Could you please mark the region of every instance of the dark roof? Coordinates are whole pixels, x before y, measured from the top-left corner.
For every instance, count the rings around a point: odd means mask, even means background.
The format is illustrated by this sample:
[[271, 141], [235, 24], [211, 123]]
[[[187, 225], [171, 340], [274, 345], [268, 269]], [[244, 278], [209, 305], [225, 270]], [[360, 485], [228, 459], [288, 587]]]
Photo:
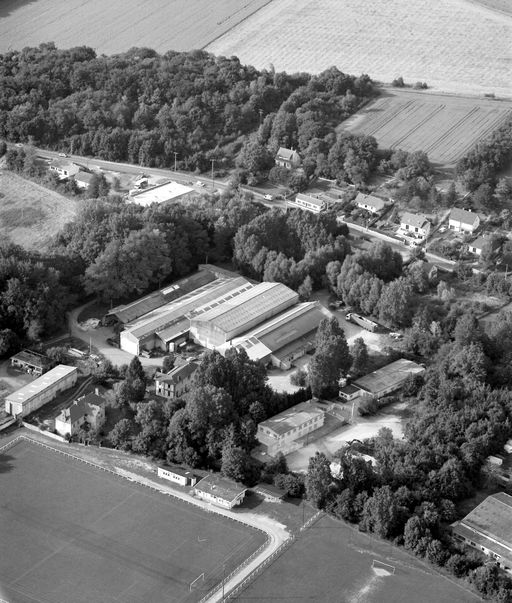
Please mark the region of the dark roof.
[[88, 404], [97, 405], [95, 406], [100, 406], [104, 405], [106, 401], [101, 395], [95, 393], [95, 392], [91, 392], [79, 398], [78, 400]]
[[475, 212], [471, 212], [463, 209], [457, 208], [453, 208], [450, 212], [449, 219], [459, 222], [474, 226], [476, 223], [479, 217]]
[[402, 358], [356, 380], [353, 384], [373, 394], [377, 394], [391, 387], [401, 385], [410, 374], [422, 373], [425, 369], [422, 366], [408, 360]]
[[91, 180], [94, 178], [94, 174], [82, 171], [79, 171], [74, 177], [75, 180], [78, 180], [85, 183], [90, 184]]
[[294, 150], [285, 148], [281, 146], [278, 150], [276, 157], [279, 159], [284, 159], [282, 160], [290, 161], [295, 157], [300, 158], [299, 154]]
[[186, 378], [193, 374], [198, 368], [198, 364], [194, 362], [190, 362], [188, 363], [174, 368], [166, 374], [158, 373], [155, 377], [155, 381], [173, 383], [177, 383], [181, 380]]
[[231, 502], [248, 489], [241, 484], [229, 479], [221, 477], [219, 474], [210, 474], [205, 477], [196, 484], [195, 488], [200, 491], [211, 494], [223, 499], [228, 502]]
[[[488, 538], [494, 539], [506, 547], [512, 550], [512, 496], [502, 492], [489, 496], [464, 518], [460, 523]], [[509, 556], [512, 557], [512, 551], [509, 551]]]
[[44, 355], [25, 349], [16, 354], [10, 358], [11, 361], [14, 360], [42, 368], [51, 365], [52, 361]]
[[339, 389], [340, 394], [343, 393], [347, 395], [350, 395], [355, 393], [360, 390], [360, 388], [352, 384], [348, 384]]
[[253, 491], [259, 494], [266, 496], [271, 496], [279, 498], [284, 498], [286, 495], [286, 491], [271, 484], [264, 483], [260, 483], [252, 488]]

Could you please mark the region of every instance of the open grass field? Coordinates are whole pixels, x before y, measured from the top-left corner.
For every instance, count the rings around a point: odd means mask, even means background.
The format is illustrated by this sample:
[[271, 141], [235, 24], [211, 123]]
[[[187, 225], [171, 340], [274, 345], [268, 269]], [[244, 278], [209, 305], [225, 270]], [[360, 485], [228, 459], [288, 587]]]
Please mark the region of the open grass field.
[[512, 102], [428, 94], [417, 92], [400, 90], [386, 93], [341, 124], [340, 128], [356, 133], [374, 136], [377, 140], [380, 147], [393, 149], [400, 148], [406, 151], [424, 150], [432, 162], [443, 165], [452, 165], [480, 140], [485, 138], [508, 117], [512, 115]]
[[512, 64], [512, 17], [467, 0], [408, 0], [375, 0], [369, 3], [358, 0], [280, 0], [272, 2], [207, 47], [210, 52], [227, 56], [236, 55], [244, 62], [263, 68], [273, 64], [276, 70], [319, 72], [335, 64], [342, 71], [355, 74], [366, 73], [375, 79], [388, 82], [401, 75], [406, 82], [425, 81], [435, 89], [460, 93], [491, 93], [512, 96], [511, 68]]
[[[35, 444], [22, 440], [0, 454], [0, 598], [12, 603], [134, 603], [191, 602], [199, 600], [223, 576], [223, 562], [227, 575], [265, 541], [262, 533], [215, 514], [209, 514], [201, 509], [64, 456]], [[205, 571], [203, 587], [189, 593], [189, 583]]]
[[64, 197], [56, 192], [27, 180], [11, 172], [0, 169], [0, 238], [9, 238], [13, 242], [28, 249], [42, 250], [46, 247], [50, 240], [62, 227], [66, 223], [72, 220], [76, 214], [79, 202]]
[[[236, 600], [240, 602], [261, 603], [265, 601], [306, 601], [328, 603], [473, 603], [482, 600], [390, 544], [368, 537], [329, 517], [324, 517], [303, 533], [273, 564], [263, 571]], [[373, 559], [395, 566], [395, 575], [388, 575], [381, 564], [375, 571], [372, 567]]]
[[98, 53], [112, 54], [126, 51], [133, 47], [149, 47], [161, 52], [172, 50], [181, 51], [201, 48], [225, 33], [266, 4], [270, 0], [223, 0], [219, 3], [208, 0], [155, 0], [146, 3], [135, 0], [59, 0], [1, 0], [0, 5], [0, 52], [32, 46], [51, 41], [64, 48], [85, 45], [95, 48]]

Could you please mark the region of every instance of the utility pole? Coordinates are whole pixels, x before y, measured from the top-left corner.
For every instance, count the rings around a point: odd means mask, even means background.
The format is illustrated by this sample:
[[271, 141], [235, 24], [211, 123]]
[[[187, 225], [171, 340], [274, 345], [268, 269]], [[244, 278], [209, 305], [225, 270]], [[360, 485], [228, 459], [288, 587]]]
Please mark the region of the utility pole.
[[223, 570], [222, 589], [222, 602], [226, 601], [225, 600], [225, 563], [223, 563]]
[[212, 192], [214, 189], [214, 165], [215, 159], [211, 159], [211, 163], [212, 165], [211, 170], [212, 188]]
[[176, 173], [177, 169], [177, 157], [178, 153], [176, 152], [174, 152], [174, 170]]
[[260, 122], [260, 127], [262, 123], [263, 109], [260, 108], [259, 110]]

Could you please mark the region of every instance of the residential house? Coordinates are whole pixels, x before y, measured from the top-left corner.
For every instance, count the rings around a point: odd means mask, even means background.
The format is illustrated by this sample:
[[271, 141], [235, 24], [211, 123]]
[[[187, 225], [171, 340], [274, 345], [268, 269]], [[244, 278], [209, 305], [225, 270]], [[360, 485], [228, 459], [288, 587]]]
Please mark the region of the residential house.
[[424, 240], [429, 236], [431, 228], [431, 224], [425, 215], [406, 212], [401, 216], [400, 227], [398, 233], [408, 238]]
[[275, 158], [275, 162], [277, 166], [284, 167], [288, 169], [292, 169], [300, 167], [302, 161], [300, 156], [295, 150], [286, 148], [280, 147], [277, 153]]
[[62, 435], [74, 435], [79, 432], [83, 425], [87, 423], [92, 431], [101, 427], [105, 420], [105, 399], [99, 394], [99, 390], [96, 388], [95, 392], [87, 394], [74, 401], [72, 405], [67, 408], [63, 409], [55, 419], [55, 429]]
[[243, 502], [247, 488], [244, 486], [232, 480], [222, 477], [218, 474], [210, 474], [205, 477], [196, 484], [194, 488], [194, 492], [197, 497], [221, 507], [229, 509], [239, 505]]
[[486, 237], [480, 236], [473, 241], [469, 243], [469, 251], [477, 256], [481, 256], [483, 251], [487, 248], [488, 250], [495, 251], [499, 243], [492, 237]]
[[50, 162], [49, 167], [50, 171], [57, 173], [60, 180], [62, 180], [76, 176], [80, 171], [80, 166], [66, 159], [55, 159]]
[[289, 205], [291, 206], [318, 214], [327, 208], [327, 205], [325, 201], [317, 197], [301, 193], [296, 196], [294, 201], [289, 201]]
[[356, 197], [355, 202], [356, 206], [360, 208], [370, 212], [376, 214], [383, 210], [386, 204], [385, 201], [377, 197], [371, 195], [367, 195], [362, 193], [358, 193]]
[[323, 426], [325, 419], [325, 412], [309, 402], [303, 402], [292, 407], [258, 424], [257, 433], [257, 438], [262, 445], [266, 446], [266, 453], [271, 456], [275, 456], [280, 452], [286, 454], [300, 448], [301, 444], [297, 440]]
[[456, 232], [469, 233], [474, 233], [480, 224], [480, 218], [477, 213], [458, 208], [454, 208], [450, 211], [449, 220], [449, 229]]
[[465, 517], [451, 526], [454, 537], [458, 540], [488, 556], [501, 568], [512, 574], [512, 496], [500, 492], [489, 496]]
[[156, 373], [155, 378], [155, 393], [160, 396], [172, 399], [180, 397], [190, 389], [194, 374], [198, 367], [198, 364], [194, 362], [188, 362], [188, 363], [174, 368], [166, 374]]
[[157, 472], [158, 476], [162, 478], [176, 483], [182, 486], [193, 486], [197, 483], [198, 479], [191, 471], [178, 467], [164, 466], [166, 467], [158, 467]]
[[76, 183], [78, 188], [86, 190], [90, 185], [95, 176], [94, 174], [90, 173], [81, 170], [73, 177]]

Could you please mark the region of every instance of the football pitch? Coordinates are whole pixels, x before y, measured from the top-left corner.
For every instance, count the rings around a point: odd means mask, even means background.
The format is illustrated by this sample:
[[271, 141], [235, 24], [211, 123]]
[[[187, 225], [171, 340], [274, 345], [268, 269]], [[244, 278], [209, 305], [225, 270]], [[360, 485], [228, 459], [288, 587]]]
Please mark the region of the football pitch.
[[[0, 453], [0, 598], [11, 603], [110, 603], [132, 603], [195, 602], [265, 542], [265, 535], [257, 530], [152, 490], [25, 440], [21, 440]], [[204, 577], [190, 591], [190, 584], [204, 573]]]
[[325, 515], [301, 534], [295, 542], [236, 597], [236, 602], [259, 603], [270, 601], [305, 601], [329, 603], [476, 603], [482, 599], [464, 589], [453, 581], [437, 573], [433, 568], [406, 554], [403, 550], [359, 532]]

